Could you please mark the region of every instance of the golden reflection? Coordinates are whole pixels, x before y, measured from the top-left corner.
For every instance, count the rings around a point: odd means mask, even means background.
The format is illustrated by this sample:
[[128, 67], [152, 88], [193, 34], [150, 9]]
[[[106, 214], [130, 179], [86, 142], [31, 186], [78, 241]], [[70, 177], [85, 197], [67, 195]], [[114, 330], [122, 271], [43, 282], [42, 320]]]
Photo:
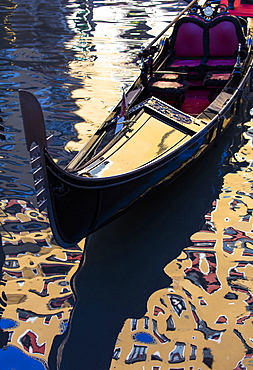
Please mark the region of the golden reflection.
[[125, 323], [115, 345], [113, 358], [110, 369], [125, 369], [127, 364], [134, 366], [134, 370], [223, 370], [246, 370], [253, 366], [252, 312], [253, 302], [252, 288], [253, 256], [253, 239], [252, 212], [253, 208], [252, 163], [253, 159], [252, 140], [253, 122], [247, 122], [248, 129], [244, 135], [247, 142], [232, 159], [234, 163], [239, 162], [243, 163], [239, 170], [224, 177], [223, 187], [218, 199], [213, 202], [212, 208], [205, 218], [203, 228], [191, 236], [191, 245], [183, 250], [180, 255], [166, 266], [165, 273], [172, 278], [172, 284], [166, 289], [160, 290], [151, 295], [148, 301], [146, 314], [141, 319], [128, 319]]
[[[80, 9], [73, 10], [73, 15], [68, 21], [69, 27], [74, 30], [76, 34], [70, 42], [66, 44], [66, 48], [72, 49], [78, 51], [76, 59], [70, 62], [68, 66], [70, 75], [79, 79], [80, 83], [80, 88], [72, 91], [72, 97], [75, 101], [78, 108], [75, 112], [82, 119], [75, 126], [78, 142], [71, 141], [67, 143], [65, 149], [68, 151], [78, 151], [87, 141], [108, 116], [113, 107], [117, 104], [121, 97], [122, 93], [121, 87], [124, 85], [130, 86], [141, 71], [135, 61], [136, 57], [130, 54], [131, 48], [137, 52], [143, 44], [143, 41], [138, 33], [135, 39], [126, 37], [141, 21], [138, 17], [128, 17], [131, 12], [131, 7], [135, 8], [134, 4], [129, 4], [125, 7], [119, 7], [114, 4], [106, 6], [97, 6], [92, 9], [92, 20], [95, 24], [94, 30], [89, 23], [87, 12], [83, 15]], [[173, 9], [169, 12], [167, 8], [154, 7], [152, 3], [144, 9], [147, 14], [147, 25], [151, 21], [152, 31], [156, 36], [156, 29], [160, 32], [175, 15], [179, 10], [182, 4], [178, 4], [177, 8]], [[83, 21], [81, 23], [76, 20], [83, 16]], [[85, 33], [89, 28], [91, 37]], [[153, 19], [153, 11], [156, 15], [154, 23]]]
[[37, 359], [41, 359], [43, 364], [47, 363], [48, 357], [54, 337], [66, 330], [74, 303], [74, 296], [70, 284], [71, 277], [76, 272], [82, 257], [84, 247], [83, 243], [70, 249], [63, 249], [54, 243], [46, 213], [40, 213], [29, 203], [23, 200], [1, 200], [0, 205], [1, 209], [0, 218], [3, 249], [5, 254], [5, 260], [2, 270], [2, 278], [0, 282], [0, 305], [2, 309], [2, 324], [6, 326], [6, 331], [8, 335], [8, 341], [5, 350], [11, 347], [15, 347], [24, 353]]
[[[135, 76], [139, 73], [139, 69], [137, 67], [133, 68], [129, 65], [126, 72], [125, 66], [123, 67], [119, 60], [119, 56], [115, 51], [114, 55], [111, 50], [110, 59], [104, 54], [104, 50], [99, 51], [99, 44], [97, 44], [96, 60], [92, 63], [78, 61], [74, 61], [69, 64], [70, 72], [74, 77], [78, 74], [80, 81], [81, 79], [80, 89], [75, 89], [72, 93], [72, 97], [75, 101], [78, 108], [75, 112], [78, 116], [82, 117], [82, 121], [76, 124], [75, 127], [77, 134], [78, 142], [68, 142], [65, 149], [69, 151], [80, 150], [84, 144], [107, 117], [110, 111], [118, 102], [122, 94], [119, 82], [116, 76], [120, 76], [123, 81], [123, 72], [127, 74], [129, 78], [133, 81]], [[107, 46], [109, 52], [111, 45], [110, 40], [101, 42], [101, 47], [104, 42]], [[85, 74], [80, 75], [80, 70], [85, 71]]]
[[[9, 18], [12, 16], [13, 12], [17, 7], [18, 5], [15, 3], [9, 0], [2, 4], [3, 9], [4, 7], [5, 12], [0, 12], [3, 14], [1, 14], [3, 18], [1, 20], [1, 24], [4, 29], [3, 34], [3, 40], [4, 40], [9, 43], [12, 44], [16, 41], [16, 32], [10, 27], [11, 25]], [[8, 15], [7, 13], [8, 11]]]

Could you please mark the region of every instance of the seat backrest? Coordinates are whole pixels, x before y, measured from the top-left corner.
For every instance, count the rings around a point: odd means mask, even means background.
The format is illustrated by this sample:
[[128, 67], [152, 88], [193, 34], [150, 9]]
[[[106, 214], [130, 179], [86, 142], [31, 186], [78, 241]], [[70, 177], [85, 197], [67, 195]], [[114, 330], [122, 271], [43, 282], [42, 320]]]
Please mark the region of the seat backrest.
[[236, 17], [229, 15], [223, 15], [217, 17], [210, 21], [206, 21], [192, 16], [181, 18], [175, 25], [171, 38], [171, 47], [174, 51], [176, 57], [187, 57], [234, 56], [240, 42], [243, 46], [245, 43], [245, 39], [240, 22]]
[[[209, 48], [207, 51], [208, 55], [212, 57], [221, 56], [234, 56], [238, 48], [240, 42], [243, 46], [245, 43], [245, 38], [239, 21], [236, 17], [232, 16], [227, 16], [225, 21], [224, 17], [220, 17], [213, 20], [209, 25], [209, 40], [208, 44]], [[223, 18], [223, 20], [220, 19]]]
[[204, 30], [202, 26], [203, 22], [195, 18], [191, 17], [184, 17], [177, 22], [174, 28], [171, 38], [171, 46], [174, 51], [176, 56], [181, 57], [187, 56], [190, 57], [201, 57], [204, 55], [203, 40], [203, 34]]

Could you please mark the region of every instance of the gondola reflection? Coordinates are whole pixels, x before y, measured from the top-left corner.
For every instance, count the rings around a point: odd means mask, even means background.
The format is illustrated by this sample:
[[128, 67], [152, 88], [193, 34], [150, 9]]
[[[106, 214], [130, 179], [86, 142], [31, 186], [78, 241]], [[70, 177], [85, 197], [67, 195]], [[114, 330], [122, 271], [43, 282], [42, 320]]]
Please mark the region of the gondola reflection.
[[[78, 298], [62, 357], [62, 368], [83, 366], [99, 368], [121, 369], [131, 365], [136, 369], [217, 369], [224, 368], [240, 369], [251, 361], [249, 355], [251, 346], [250, 321], [251, 280], [245, 269], [250, 269], [252, 234], [250, 194], [252, 149], [250, 135], [253, 123], [249, 121], [243, 127], [238, 120], [220, 141], [218, 147], [208, 153], [179, 180], [119, 219], [90, 236], [86, 243], [85, 262], [76, 276], [74, 285]], [[240, 119], [245, 121], [251, 102], [249, 98]], [[74, 359], [81, 349], [83, 355], [78, 365], [74, 365]], [[54, 346], [52, 352], [58, 352]], [[231, 344], [236, 342], [236, 349]]]

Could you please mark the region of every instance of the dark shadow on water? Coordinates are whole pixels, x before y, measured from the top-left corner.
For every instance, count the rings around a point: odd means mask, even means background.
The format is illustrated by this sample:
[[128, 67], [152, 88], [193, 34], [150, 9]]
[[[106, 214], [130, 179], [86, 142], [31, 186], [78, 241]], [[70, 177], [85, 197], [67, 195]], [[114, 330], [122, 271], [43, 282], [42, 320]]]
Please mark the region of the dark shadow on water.
[[[172, 184], [150, 198], [143, 201], [137, 206], [118, 219], [89, 237], [86, 243], [86, 252], [83, 264], [74, 279], [74, 287], [77, 297], [77, 303], [73, 313], [67, 339], [62, 354], [61, 370], [104, 370], [109, 369], [116, 338], [126, 319], [130, 317], [139, 318], [145, 314], [147, 301], [152, 293], [170, 285], [172, 279], [164, 273], [163, 268], [171, 261], [177, 257], [184, 248], [190, 245], [190, 236], [201, 228], [204, 222], [204, 216], [211, 208], [212, 201], [217, 198], [222, 186], [224, 174], [236, 170], [229, 161], [232, 155], [241, 144], [242, 138], [241, 133], [243, 129], [239, 124], [230, 127], [226, 134], [221, 138], [217, 148], [213, 148], [194, 165]], [[50, 358], [50, 370], [55, 369], [55, 361], [58, 347], [62, 338], [56, 336]]]

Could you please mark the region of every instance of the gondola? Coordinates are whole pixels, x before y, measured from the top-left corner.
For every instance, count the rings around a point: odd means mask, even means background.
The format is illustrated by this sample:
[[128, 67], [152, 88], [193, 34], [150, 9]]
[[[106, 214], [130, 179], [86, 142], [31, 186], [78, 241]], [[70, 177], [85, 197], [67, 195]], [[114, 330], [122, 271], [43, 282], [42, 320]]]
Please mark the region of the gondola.
[[147, 47], [140, 51], [141, 70], [139, 76], [128, 90], [124, 92], [121, 100], [87, 143], [66, 167], [62, 168], [55, 163], [49, 153], [43, 114], [39, 102], [30, 91], [20, 90], [19, 95], [27, 146], [30, 151], [39, 210], [47, 209], [53, 233], [56, 240], [61, 246], [71, 246], [116, 218], [141, 199], [165, 185], [169, 184], [210, 148], [218, 144], [219, 139], [238, 113], [243, 93], [249, 92], [251, 88], [252, 70], [252, 55], [250, 30], [246, 20], [230, 15], [225, 5], [208, 1], [202, 6], [192, 1]]

